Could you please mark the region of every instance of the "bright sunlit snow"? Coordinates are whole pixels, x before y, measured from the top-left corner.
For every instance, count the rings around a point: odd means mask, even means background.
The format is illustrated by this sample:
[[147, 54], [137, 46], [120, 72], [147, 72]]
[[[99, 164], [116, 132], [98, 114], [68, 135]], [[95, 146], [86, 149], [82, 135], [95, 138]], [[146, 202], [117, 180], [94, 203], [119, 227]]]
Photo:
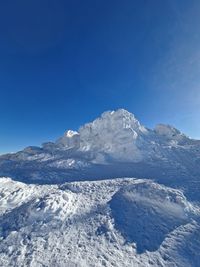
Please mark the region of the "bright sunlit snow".
[[78, 132], [68, 131], [54, 143], [48, 142], [39, 147], [29, 147], [17, 153], [0, 156], [0, 173], [2, 177], [0, 181], [0, 267], [21, 266], [41, 267], [48, 266], [91, 267], [95, 266], [141, 267], [156, 266], [199, 267], [200, 257], [199, 249], [200, 243], [200, 208], [199, 204], [200, 141], [191, 139], [172, 126], [160, 124], [153, 129], [149, 129], [139, 123], [134, 115], [125, 110], [121, 110], [104, 112], [100, 118], [81, 127]]

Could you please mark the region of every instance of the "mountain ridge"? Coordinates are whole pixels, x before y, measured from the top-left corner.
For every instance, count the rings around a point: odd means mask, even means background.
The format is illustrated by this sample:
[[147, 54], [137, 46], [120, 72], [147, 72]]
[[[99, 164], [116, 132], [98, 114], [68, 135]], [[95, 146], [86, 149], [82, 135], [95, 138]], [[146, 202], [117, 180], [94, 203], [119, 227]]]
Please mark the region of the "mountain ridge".
[[[133, 114], [123, 109], [115, 111], [109, 111], [105, 112], [98, 118], [92, 122], [86, 124], [77, 131], [68, 130], [63, 136], [54, 142], [49, 142], [40, 147], [28, 147], [19, 152], [0, 156], [0, 175], [30, 183], [61, 183], [65, 181], [72, 181], [88, 179], [101, 179], [119, 177], [135, 177], [144, 178], [148, 177], [154, 179], [167, 185], [171, 185], [183, 188], [187, 191], [196, 191], [199, 186], [198, 179], [200, 171], [200, 141], [189, 138], [174, 127], [169, 125], [159, 124], [154, 129], [150, 129], [140, 124]], [[193, 197], [197, 198], [196, 192]], [[186, 189], [189, 185], [190, 189]]]

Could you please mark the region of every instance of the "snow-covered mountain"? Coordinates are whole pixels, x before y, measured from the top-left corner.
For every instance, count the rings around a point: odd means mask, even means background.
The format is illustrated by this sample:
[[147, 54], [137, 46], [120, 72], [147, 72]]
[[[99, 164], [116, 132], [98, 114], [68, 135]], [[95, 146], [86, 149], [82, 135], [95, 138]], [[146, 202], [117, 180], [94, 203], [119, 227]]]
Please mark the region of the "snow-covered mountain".
[[188, 191], [188, 185], [194, 194], [186, 195], [194, 199], [198, 197], [200, 165], [200, 141], [191, 139], [173, 127], [168, 125], [159, 124], [153, 130], [145, 127], [136, 119], [134, 115], [123, 109], [115, 111], [109, 111], [102, 114], [101, 117], [81, 127], [78, 132], [69, 130], [60, 138], [55, 143], [51, 142], [45, 143], [40, 147], [28, 147], [17, 153], [4, 155], [0, 156], [0, 175], [12, 177], [14, 179], [31, 183], [62, 183], [68, 181], [89, 180], [111, 178], [129, 176], [127, 177], [151, 178], [161, 182], [167, 185], [177, 186], [183, 188], [187, 184], [185, 190]]
[[200, 267], [200, 141], [191, 139], [173, 127], [168, 125], [159, 124], [153, 129], [149, 129], [139, 123], [134, 115], [124, 109], [102, 113], [101, 117], [83, 126], [77, 131], [68, 130], [61, 138], [54, 142], [45, 143], [40, 147], [29, 147], [19, 152], [0, 156], [0, 266], [5, 267], [12, 266], [21, 267], [25, 266], [38, 267], [96, 267], [100, 266], [133, 267]]

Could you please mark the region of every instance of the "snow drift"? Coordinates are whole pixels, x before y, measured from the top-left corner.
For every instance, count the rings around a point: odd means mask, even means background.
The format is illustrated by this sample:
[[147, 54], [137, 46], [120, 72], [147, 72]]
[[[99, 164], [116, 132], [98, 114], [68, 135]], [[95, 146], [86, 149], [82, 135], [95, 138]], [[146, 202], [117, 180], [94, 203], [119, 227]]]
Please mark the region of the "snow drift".
[[179, 226], [185, 224], [190, 221], [190, 215], [192, 212], [192, 206], [186, 200], [182, 193], [176, 190], [170, 189], [151, 182], [145, 182], [123, 188], [114, 195], [110, 203], [112, 211], [117, 227], [127, 240], [129, 242], [135, 242], [137, 245], [137, 249], [140, 254], [146, 250], [153, 251], [158, 249], [165, 238], [168, 234]]

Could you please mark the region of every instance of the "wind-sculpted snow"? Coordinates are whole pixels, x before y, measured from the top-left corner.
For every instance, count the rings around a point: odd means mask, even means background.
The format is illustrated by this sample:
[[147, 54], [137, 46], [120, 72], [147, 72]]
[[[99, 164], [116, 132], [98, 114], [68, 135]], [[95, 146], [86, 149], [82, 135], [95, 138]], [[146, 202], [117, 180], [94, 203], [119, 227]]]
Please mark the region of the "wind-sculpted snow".
[[111, 207], [114, 218], [115, 218], [116, 226], [128, 242], [135, 242], [137, 245], [137, 252], [142, 253], [146, 250], [153, 251], [157, 250], [167, 235], [179, 226], [188, 223], [191, 219], [193, 211], [192, 207], [186, 200], [181, 192], [167, 188], [151, 182], [145, 182], [123, 188], [118, 192], [117, 192], [110, 202]]
[[[1, 178], [0, 183], [0, 211], [0, 266], [7, 267], [40, 267], [44, 266], [53, 267], [69, 266], [88, 267], [100, 267], [104, 266], [111, 267], [128, 267], [132, 266], [141, 267], [199, 267], [200, 256], [199, 215], [199, 208], [189, 203], [182, 192], [156, 184], [150, 181], [131, 178], [126, 178], [96, 181], [71, 182], [60, 185], [28, 185], [14, 181], [9, 178]], [[127, 220], [122, 222], [123, 218]]]

